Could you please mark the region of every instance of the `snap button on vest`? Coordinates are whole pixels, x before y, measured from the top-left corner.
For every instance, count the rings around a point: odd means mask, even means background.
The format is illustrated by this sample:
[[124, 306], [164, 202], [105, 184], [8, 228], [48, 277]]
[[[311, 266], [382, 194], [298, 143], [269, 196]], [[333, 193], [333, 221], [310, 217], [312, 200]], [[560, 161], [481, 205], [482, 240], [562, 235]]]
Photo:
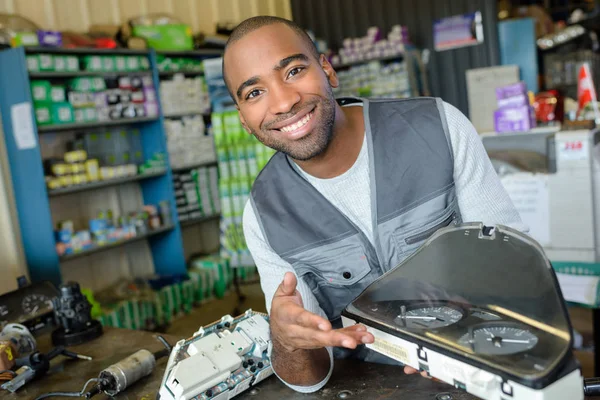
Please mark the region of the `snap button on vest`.
[[347, 271], [343, 273], [343, 277], [346, 279], [350, 279], [352, 275], [350, 272]]

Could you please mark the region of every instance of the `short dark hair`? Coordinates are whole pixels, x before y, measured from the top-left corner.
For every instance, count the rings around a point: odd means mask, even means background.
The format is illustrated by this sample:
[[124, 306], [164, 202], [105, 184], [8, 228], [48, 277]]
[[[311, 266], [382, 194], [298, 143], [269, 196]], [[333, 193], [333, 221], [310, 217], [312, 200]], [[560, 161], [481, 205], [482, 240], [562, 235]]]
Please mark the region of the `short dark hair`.
[[306, 31], [293, 21], [279, 17], [271, 16], [255, 16], [247, 19], [238, 24], [229, 37], [224, 48], [222, 69], [225, 83], [230, 95], [237, 105], [237, 100], [229, 86], [226, 75], [225, 62], [225, 54], [229, 46], [243, 38], [246, 35], [262, 27], [279, 23], [283, 24], [291, 28], [307, 45], [312, 55], [318, 60], [320, 55], [319, 52], [314, 43]]

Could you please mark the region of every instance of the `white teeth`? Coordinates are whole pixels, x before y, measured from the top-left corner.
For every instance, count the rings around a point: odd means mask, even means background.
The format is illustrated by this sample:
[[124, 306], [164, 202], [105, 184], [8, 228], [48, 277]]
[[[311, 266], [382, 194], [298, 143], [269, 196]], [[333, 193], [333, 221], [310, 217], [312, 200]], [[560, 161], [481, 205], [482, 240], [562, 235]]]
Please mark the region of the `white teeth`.
[[286, 132], [291, 132], [296, 130], [300, 128], [306, 124], [310, 119], [311, 118], [311, 114], [309, 113], [303, 118], [299, 121], [291, 125], [281, 128], [281, 131]]

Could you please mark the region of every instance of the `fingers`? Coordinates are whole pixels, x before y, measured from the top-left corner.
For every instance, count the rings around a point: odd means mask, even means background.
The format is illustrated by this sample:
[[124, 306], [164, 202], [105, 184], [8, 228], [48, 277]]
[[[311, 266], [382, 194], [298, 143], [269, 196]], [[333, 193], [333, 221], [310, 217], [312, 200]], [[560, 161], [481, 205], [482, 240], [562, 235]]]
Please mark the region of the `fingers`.
[[353, 349], [361, 344], [372, 343], [374, 339], [372, 334], [368, 333], [364, 327], [352, 327], [352, 329], [343, 329], [327, 331], [326, 332], [313, 329], [296, 326], [289, 333], [297, 343], [303, 346], [310, 346], [310, 348], [323, 347], [343, 347]]
[[275, 295], [285, 296], [289, 296], [293, 295], [296, 289], [297, 279], [295, 275], [291, 272], [286, 272], [282, 281]]
[[305, 310], [296, 317], [296, 321], [297, 325], [308, 328], [318, 329], [322, 331], [327, 331], [332, 329], [331, 323], [326, 319], [320, 316]]
[[[419, 372], [418, 370], [414, 368], [409, 366], [405, 366], [404, 368], [404, 372], [409, 375], [418, 373]], [[431, 378], [427, 372], [428, 371], [421, 371], [420, 374], [421, 376], [426, 378], [431, 379]]]

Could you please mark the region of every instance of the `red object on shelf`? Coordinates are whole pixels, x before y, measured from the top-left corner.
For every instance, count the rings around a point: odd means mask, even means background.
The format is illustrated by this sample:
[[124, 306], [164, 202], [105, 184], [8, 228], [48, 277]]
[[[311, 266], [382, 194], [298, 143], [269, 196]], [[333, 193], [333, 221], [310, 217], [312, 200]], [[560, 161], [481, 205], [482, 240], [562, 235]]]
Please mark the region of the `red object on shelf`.
[[536, 115], [537, 121], [543, 124], [550, 123], [557, 121], [563, 122], [564, 117], [564, 103], [563, 99], [556, 90], [549, 90], [551, 91], [541, 92], [536, 95], [533, 105]]

